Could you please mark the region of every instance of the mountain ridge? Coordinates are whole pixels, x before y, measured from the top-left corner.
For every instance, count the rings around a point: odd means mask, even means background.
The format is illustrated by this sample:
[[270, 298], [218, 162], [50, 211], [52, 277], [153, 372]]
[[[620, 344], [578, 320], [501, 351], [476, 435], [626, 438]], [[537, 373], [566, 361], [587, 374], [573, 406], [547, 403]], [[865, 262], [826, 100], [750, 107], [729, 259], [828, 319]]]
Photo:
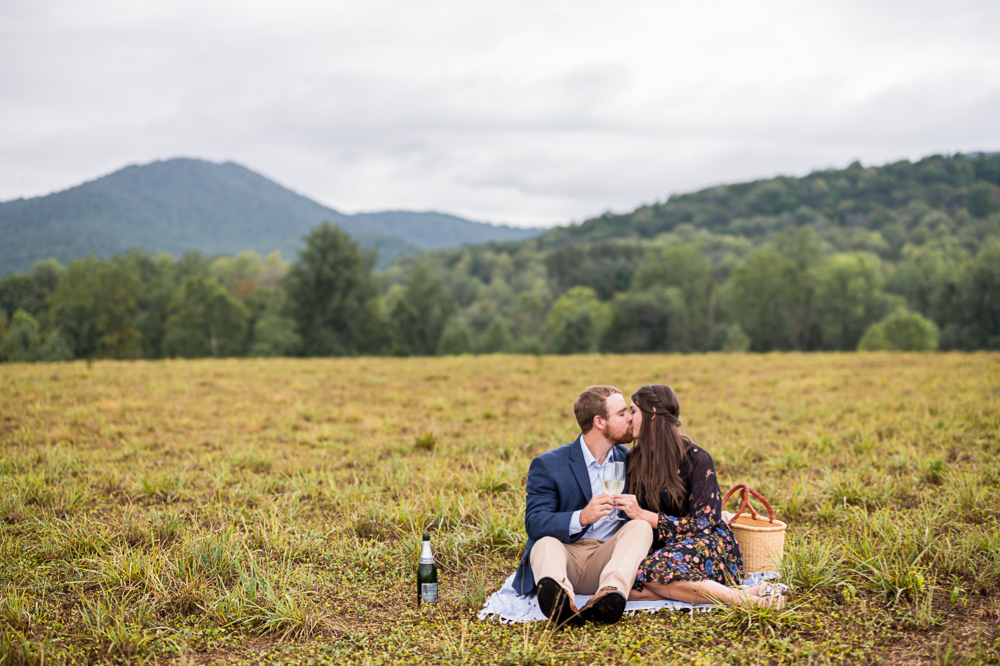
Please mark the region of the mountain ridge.
[[128, 166], [85, 183], [46, 195], [0, 202], [0, 236], [6, 240], [0, 247], [0, 275], [26, 270], [34, 261], [51, 256], [64, 263], [92, 254], [105, 258], [139, 247], [152, 253], [169, 252], [178, 256], [191, 249], [207, 254], [232, 254], [250, 248], [263, 254], [279, 249], [290, 260], [301, 246], [301, 238], [325, 219], [348, 232], [364, 246], [379, 249], [379, 267], [385, 267], [401, 255], [491, 241], [521, 240], [541, 233], [543, 229], [524, 229], [471, 221], [457, 216], [435, 212], [389, 211], [348, 215], [314, 201], [232, 161], [218, 163], [192, 158], [175, 158]]
[[866, 168], [857, 160], [847, 167], [815, 170], [804, 176], [779, 176], [716, 185], [691, 192], [677, 193], [660, 202], [641, 205], [631, 211], [620, 213], [607, 212], [583, 221], [549, 229], [532, 241], [538, 248], [555, 248], [573, 244], [630, 239], [650, 239], [679, 231], [700, 231], [746, 238], [759, 242], [772, 238], [785, 228], [811, 226], [830, 239], [841, 249], [881, 251], [885, 243], [900, 252], [912, 227], [919, 225], [925, 214], [936, 210], [953, 214], [968, 207], [964, 217], [956, 221], [959, 227], [970, 227], [965, 221], [969, 214], [981, 220], [1000, 207], [1000, 151], [976, 151], [967, 153], [929, 155], [914, 162], [903, 160]]

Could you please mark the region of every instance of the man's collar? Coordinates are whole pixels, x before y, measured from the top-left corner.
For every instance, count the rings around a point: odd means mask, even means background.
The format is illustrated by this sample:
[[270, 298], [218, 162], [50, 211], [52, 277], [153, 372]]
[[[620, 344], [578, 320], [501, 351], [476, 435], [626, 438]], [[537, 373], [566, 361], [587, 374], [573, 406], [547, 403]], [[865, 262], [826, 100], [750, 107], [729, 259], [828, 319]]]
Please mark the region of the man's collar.
[[591, 464], [597, 465], [597, 461], [590, 451], [584, 440], [583, 434], [580, 435], [579, 442], [583, 452], [585, 466], [589, 468]]

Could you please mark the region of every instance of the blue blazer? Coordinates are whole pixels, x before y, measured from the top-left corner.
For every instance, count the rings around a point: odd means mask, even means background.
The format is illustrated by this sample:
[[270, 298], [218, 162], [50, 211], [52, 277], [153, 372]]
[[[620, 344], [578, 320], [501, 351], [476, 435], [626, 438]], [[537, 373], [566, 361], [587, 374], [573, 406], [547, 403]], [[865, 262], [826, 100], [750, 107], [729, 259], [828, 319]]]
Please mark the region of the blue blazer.
[[[551, 536], [565, 543], [572, 543], [583, 536], [587, 526], [577, 534], [569, 536], [569, 527], [573, 512], [584, 509], [593, 495], [579, 437], [570, 443], [535, 457], [529, 467], [526, 490], [525, 527], [528, 539], [512, 586], [522, 596], [534, 593], [536, 586], [530, 564], [530, 553], [535, 542], [544, 537]], [[622, 445], [614, 445], [608, 455], [616, 462], [625, 462], [628, 448]], [[629, 490], [626, 482], [625, 493]]]

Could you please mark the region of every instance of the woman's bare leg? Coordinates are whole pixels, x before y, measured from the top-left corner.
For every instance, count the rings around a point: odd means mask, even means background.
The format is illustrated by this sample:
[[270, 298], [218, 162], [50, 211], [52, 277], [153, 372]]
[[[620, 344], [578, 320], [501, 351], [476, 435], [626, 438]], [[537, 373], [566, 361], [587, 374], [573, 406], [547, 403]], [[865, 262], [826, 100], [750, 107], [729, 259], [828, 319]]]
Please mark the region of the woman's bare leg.
[[702, 604], [723, 602], [738, 605], [743, 604], [748, 601], [760, 605], [775, 605], [779, 607], [784, 605], [782, 597], [759, 597], [750, 593], [746, 590], [730, 588], [711, 580], [702, 581], [678, 581], [663, 585], [655, 583], [644, 582], [644, 588], [650, 592], [663, 598], [675, 600], [693, 604]]
[[[713, 599], [707, 595], [711, 595], [717, 599], [730, 603], [732, 596], [729, 589], [713, 581], [676, 581], [665, 585], [649, 582], [644, 582], [644, 586], [652, 592], [664, 598], [694, 604], [714, 603]], [[712, 586], [717, 586], [720, 590]]]
[[644, 589], [640, 591], [635, 589], [631, 589], [627, 598], [628, 601], [659, 601], [666, 600], [666, 598], [659, 595], [649, 589], [649, 587], [644, 585]]

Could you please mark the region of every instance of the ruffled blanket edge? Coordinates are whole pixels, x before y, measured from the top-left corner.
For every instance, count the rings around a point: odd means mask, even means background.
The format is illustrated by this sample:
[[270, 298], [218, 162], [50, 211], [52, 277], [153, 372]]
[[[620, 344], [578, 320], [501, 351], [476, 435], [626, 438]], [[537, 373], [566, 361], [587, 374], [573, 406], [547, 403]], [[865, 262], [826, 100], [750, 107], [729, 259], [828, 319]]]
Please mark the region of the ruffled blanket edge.
[[[477, 617], [480, 621], [495, 620], [503, 624], [530, 622], [546, 620], [538, 604], [536, 595], [521, 596], [511, 587], [515, 574], [511, 574], [506, 580], [501, 588], [487, 599]], [[694, 605], [683, 602], [666, 601], [630, 601], [626, 603], [625, 614], [633, 614], [639, 612], [654, 613], [663, 610], [678, 610], [686, 612], [708, 612], [717, 606], [713, 604], [704, 604]], [[748, 575], [743, 584], [751, 586], [779, 578], [778, 574], [770, 572], [757, 572]], [[581, 608], [593, 596], [576, 594], [575, 599], [576, 608]], [[783, 593], [787, 586], [779, 584], [779, 588]]]

